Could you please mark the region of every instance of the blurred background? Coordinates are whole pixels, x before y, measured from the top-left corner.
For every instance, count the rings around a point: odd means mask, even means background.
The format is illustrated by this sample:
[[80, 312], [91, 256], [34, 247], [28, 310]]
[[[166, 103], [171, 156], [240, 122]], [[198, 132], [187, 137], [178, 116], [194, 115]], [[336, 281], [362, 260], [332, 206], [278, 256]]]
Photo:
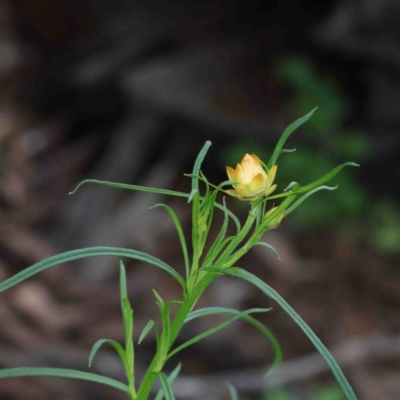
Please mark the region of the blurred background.
[[[160, 209], [148, 210], [153, 204], [164, 201], [175, 209], [186, 231], [190, 233], [190, 209], [184, 200], [90, 185], [71, 196], [67, 194], [83, 179], [90, 178], [188, 191], [191, 183], [183, 174], [190, 172], [195, 158], [206, 139], [214, 142], [202, 168], [211, 183], [225, 180], [225, 165], [234, 166], [247, 151], [267, 160], [279, 135], [288, 124], [318, 106], [313, 118], [292, 137], [286, 147], [298, 150], [280, 157], [277, 181], [279, 191], [293, 180], [305, 185], [346, 160], [361, 163], [361, 168], [344, 169], [332, 183], [340, 185], [336, 192], [318, 193], [264, 238], [282, 254], [280, 262], [260, 246], [254, 249], [239, 263], [275, 288], [298, 312], [334, 354], [361, 400], [400, 400], [400, 215], [399, 200], [400, 156], [400, 2], [393, 0], [282, 0], [258, 1], [222, 0], [213, 2], [109, 0], [0, 0], [0, 277], [1, 281], [41, 259], [71, 249], [102, 245], [134, 248], [155, 255], [183, 272], [183, 262], [178, 239], [168, 215]], [[228, 399], [225, 380], [235, 385], [243, 399], [276, 400], [339, 400], [344, 399], [328, 368], [300, 329], [277, 305], [245, 282], [222, 276], [207, 291], [198, 306], [222, 306], [240, 309], [274, 306], [273, 311], [258, 317], [278, 337], [284, 356], [282, 367], [265, 381], [262, 376], [273, 359], [272, 347], [257, 330], [240, 322], [182, 352], [166, 366], [171, 370], [180, 359], [184, 369], [174, 386], [177, 399]], [[53, 268], [0, 295], [0, 367], [39, 366], [88, 370], [87, 359], [92, 344], [101, 337], [124, 340], [118, 300], [118, 259], [104, 256]], [[90, 400], [125, 399], [124, 395], [100, 385], [54, 378], [1, 380], [0, 400]], [[152, 287], [168, 300], [180, 298], [179, 286], [161, 271], [143, 263], [126, 260], [131, 303], [135, 310], [135, 338], [150, 319], [159, 319]], [[122, 367], [112, 350], [104, 346], [95, 359], [92, 371], [124, 380]], [[141, 377], [155, 350], [155, 339], [150, 335], [137, 349], [137, 372]], [[219, 317], [191, 322], [182, 333], [181, 342], [219, 323]], [[227, 198], [228, 206], [244, 219], [247, 212], [246, 204]], [[215, 233], [222, 215], [216, 215]]]

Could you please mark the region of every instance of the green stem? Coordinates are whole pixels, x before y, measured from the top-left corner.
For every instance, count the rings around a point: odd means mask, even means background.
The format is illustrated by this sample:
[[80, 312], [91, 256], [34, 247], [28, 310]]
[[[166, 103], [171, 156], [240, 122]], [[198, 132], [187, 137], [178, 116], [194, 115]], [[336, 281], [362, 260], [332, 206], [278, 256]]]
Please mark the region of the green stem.
[[220, 268], [225, 268], [225, 265], [229, 258], [232, 253], [236, 248], [244, 239], [250, 230], [254, 223], [256, 219], [256, 213], [250, 212], [245, 224], [241, 230], [237, 235], [230, 243], [220, 256], [216, 263], [222, 267]]
[[[179, 308], [171, 325], [170, 333], [169, 350], [178, 336], [183, 326], [188, 315], [192, 310], [197, 301], [203, 292], [216, 276], [216, 274], [208, 273], [202, 279], [197, 282], [192, 291], [184, 300]], [[157, 373], [161, 371], [165, 363], [167, 358], [160, 360], [158, 354], [156, 354], [153, 359], [142, 381], [137, 393], [136, 400], [147, 400], [154, 382], [157, 377]]]

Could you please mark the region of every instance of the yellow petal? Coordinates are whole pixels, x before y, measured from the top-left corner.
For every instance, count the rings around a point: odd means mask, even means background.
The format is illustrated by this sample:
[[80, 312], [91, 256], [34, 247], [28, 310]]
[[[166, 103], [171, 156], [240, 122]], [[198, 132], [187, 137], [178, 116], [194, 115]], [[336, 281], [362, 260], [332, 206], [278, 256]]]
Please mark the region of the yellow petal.
[[249, 185], [249, 190], [254, 194], [258, 193], [262, 191], [267, 187], [267, 183], [263, 175], [264, 174], [259, 173], [254, 176]]
[[277, 186], [278, 185], [272, 185], [270, 188], [263, 192], [263, 196], [267, 196], [271, 194], [273, 192], [274, 192]]
[[242, 165], [238, 163], [236, 167], [235, 172], [236, 181], [243, 183], [245, 183], [245, 174], [243, 170]]
[[228, 190], [225, 190], [226, 193], [232, 196], [237, 198], [239, 197], [238, 193], [234, 190], [230, 190], [232, 189]]
[[250, 183], [252, 178], [255, 174], [254, 169], [254, 164], [253, 166], [254, 161], [250, 155], [246, 154], [241, 163], [241, 166], [243, 170], [244, 174], [244, 180], [240, 182], [245, 183]]
[[271, 167], [268, 172], [269, 184], [272, 184], [275, 178], [277, 171], [277, 165], [276, 165], [272, 167]]
[[232, 168], [228, 166], [227, 165], [226, 169], [229, 180], [231, 180], [236, 181], [236, 177], [235, 170]]
[[243, 185], [237, 184], [239, 185], [234, 185], [236, 191], [240, 196], [245, 197], [249, 197], [253, 195], [254, 193], [250, 191], [247, 185]]

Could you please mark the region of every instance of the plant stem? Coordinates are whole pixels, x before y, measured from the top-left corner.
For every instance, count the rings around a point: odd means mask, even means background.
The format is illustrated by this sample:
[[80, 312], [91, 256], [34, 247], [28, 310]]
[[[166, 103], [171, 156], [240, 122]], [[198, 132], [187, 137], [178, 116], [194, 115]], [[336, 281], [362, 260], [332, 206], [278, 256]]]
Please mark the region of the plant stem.
[[225, 268], [225, 264], [228, 260], [231, 254], [242, 241], [243, 241], [253, 225], [253, 224], [256, 219], [256, 217], [254, 213], [249, 213], [249, 215], [244, 226], [234, 239], [232, 240], [228, 246], [223, 252], [217, 261], [216, 264], [217, 264], [222, 267], [220, 268]]
[[[188, 294], [179, 308], [171, 325], [169, 350], [178, 336], [183, 326], [188, 315], [191, 311], [199, 298], [203, 292], [212, 281], [216, 275], [212, 273], [208, 273], [198, 281], [194, 287], [192, 292]], [[157, 377], [157, 373], [161, 371], [166, 361], [167, 358], [160, 360], [157, 353], [151, 362], [139, 388], [137, 393], [136, 400], [147, 400], [154, 382]]]

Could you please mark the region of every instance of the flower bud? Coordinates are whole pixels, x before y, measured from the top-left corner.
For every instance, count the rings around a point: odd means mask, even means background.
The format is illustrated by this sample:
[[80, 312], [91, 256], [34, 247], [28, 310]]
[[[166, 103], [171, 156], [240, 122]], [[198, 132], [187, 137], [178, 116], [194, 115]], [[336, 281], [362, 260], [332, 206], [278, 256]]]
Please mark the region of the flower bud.
[[266, 172], [257, 156], [253, 154], [252, 155], [246, 154], [243, 158], [241, 162], [237, 164], [236, 169], [229, 167], [226, 168], [229, 179], [238, 182], [237, 184], [233, 184], [234, 190], [227, 190], [226, 192], [230, 195], [242, 200], [253, 201], [270, 194], [276, 189], [276, 185], [272, 185], [277, 171], [277, 167], [276, 165], [272, 167]]
[[[269, 230], [277, 228], [282, 220], [284, 216], [285, 210], [283, 210], [282, 213], [279, 214], [272, 218], [266, 225], [266, 230]], [[264, 219], [267, 219], [277, 208], [278, 207], [273, 207], [265, 214]]]

